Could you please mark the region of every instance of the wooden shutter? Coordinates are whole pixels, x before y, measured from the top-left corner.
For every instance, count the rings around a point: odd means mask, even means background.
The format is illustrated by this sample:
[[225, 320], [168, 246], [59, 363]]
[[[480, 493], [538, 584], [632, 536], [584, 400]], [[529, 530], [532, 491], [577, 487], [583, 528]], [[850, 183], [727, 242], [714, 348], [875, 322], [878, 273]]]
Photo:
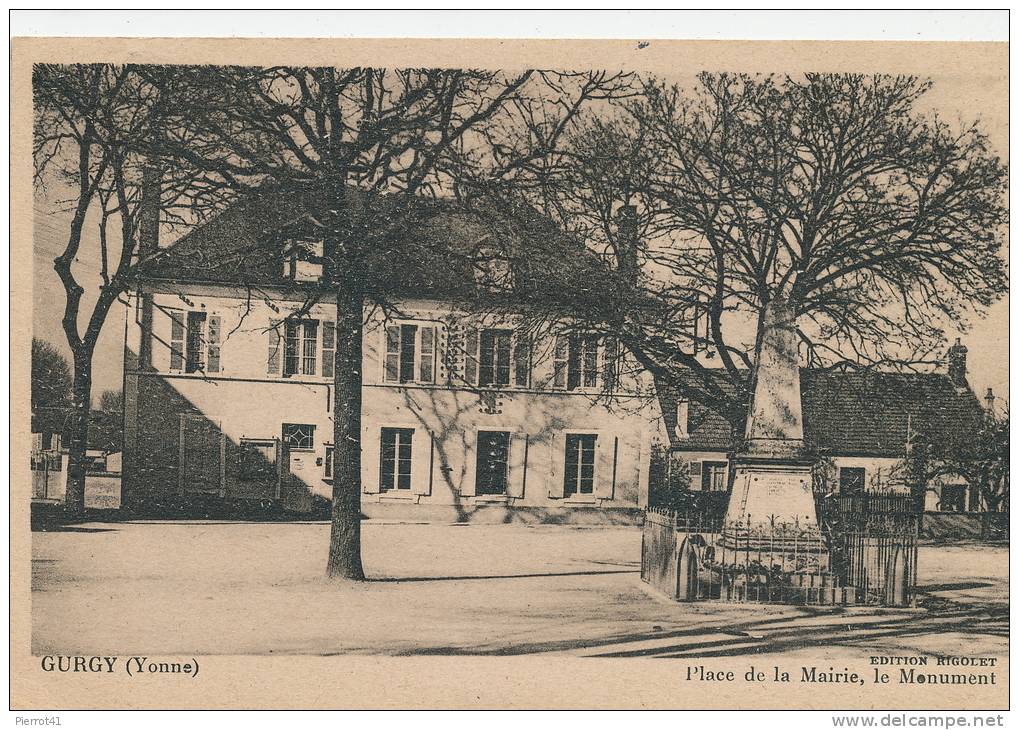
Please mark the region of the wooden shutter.
[[219, 373], [222, 367], [221, 360], [221, 317], [218, 315], [210, 315], [208, 319], [208, 330], [207, 335], [208, 345], [206, 369], [211, 373]]
[[384, 382], [399, 382], [400, 376], [400, 325], [386, 325], [384, 329], [384, 369], [383, 378]]
[[550, 498], [559, 499], [564, 497], [564, 438], [562, 434], [558, 433], [549, 435], [548, 444], [549, 465], [548, 474], [548, 494]]
[[[381, 451], [380, 447], [381, 431], [379, 427], [364, 426], [362, 430], [361, 443], [361, 467], [363, 492], [375, 494], [380, 491], [381, 464], [380, 459]], [[334, 446], [334, 479], [336, 478], [335, 459], [336, 451]]]
[[553, 385], [557, 388], [565, 388], [568, 365], [568, 337], [560, 335], [556, 339], [554, 351], [554, 374]]
[[268, 332], [268, 336], [269, 340], [268, 345], [267, 374], [279, 374], [280, 370], [280, 335], [277, 326], [274, 324]]
[[641, 477], [644, 433], [627, 432], [618, 434], [617, 443], [615, 469], [615, 485], [613, 498], [629, 502], [637, 501], [642, 507], [647, 503], [641, 501], [644, 496], [641, 491]]
[[466, 445], [464, 457], [465, 470], [460, 481], [459, 491], [461, 496], [476, 496], [476, 491], [478, 436], [476, 429], [471, 436], [465, 440]]
[[322, 367], [321, 372], [323, 377], [333, 377], [334, 373], [335, 353], [335, 322], [327, 320], [323, 322], [322, 331]]
[[460, 357], [463, 345], [463, 330], [462, 326], [450, 323], [446, 329], [446, 339], [443, 360], [447, 384], [453, 385], [457, 384], [461, 374], [460, 365]]
[[531, 353], [530, 342], [528, 336], [522, 333], [514, 333], [513, 359], [514, 369], [514, 385], [518, 387], [527, 387], [530, 383], [531, 362], [530, 361]]
[[170, 335], [169, 339], [170, 347], [170, 364], [169, 366], [171, 370], [179, 370], [183, 369], [184, 361], [185, 337], [185, 326], [184, 313], [180, 310], [166, 310], [170, 320]]
[[420, 337], [419, 360], [419, 375], [418, 380], [422, 383], [431, 383], [435, 382], [436, 327], [428, 326], [419, 327]]
[[606, 392], [611, 392], [617, 389], [618, 385], [618, 345], [617, 340], [613, 337], [606, 337], [603, 341], [603, 361], [602, 365], [603, 379], [603, 387]]
[[412, 439], [411, 470], [412, 468], [411, 487], [412, 494], [427, 495], [431, 494], [432, 478], [432, 436], [426, 428], [415, 428]]
[[618, 449], [618, 439], [613, 433], [602, 433], [598, 435], [596, 443], [595, 482], [594, 493], [600, 499], [613, 499], [616, 479], [616, 465]]
[[478, 385], [478, 379], [479, 333], [477, 329], [473, 327], [465, 327], [464, 364], [464, 378], [468, 385]]
[[525, 493], [527, 474], [527, 459], [529, 448], [528, 435], [521, 433], [510, 433], [509, 452], [507, 495], [511, 497], [523, 497]]

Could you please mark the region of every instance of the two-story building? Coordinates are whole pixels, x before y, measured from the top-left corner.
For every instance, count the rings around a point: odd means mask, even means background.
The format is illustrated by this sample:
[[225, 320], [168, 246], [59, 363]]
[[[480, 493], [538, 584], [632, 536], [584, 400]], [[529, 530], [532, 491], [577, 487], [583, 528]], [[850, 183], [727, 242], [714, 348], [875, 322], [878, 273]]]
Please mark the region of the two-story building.
[[[504, 277], [524, 277], [537, 257], [526, 252], [501, 258], [490, 250], [528, 244], [492, 240], [492, 232], [463, 214], [446, 209], [429, 218], [413, 234], [420, 246], [410, 246], [384, 305], [366, 308], [363, 361], [362, 506], [366, 515], [413, 515], [422, 519], [630, 520], [636, 516], [647, 489], [651, 439], [659, 438], [660, 418], [646, 383], [622, 369], [613, 341], [580, 331], [552, 333], [529, 324], [510, 306], [478, 308], [472, 291], [497, 287]], [[153, 258], [139, 287], [130, 294], [126, 325], [123, 493], [126, 506], [149, 513], [219, 501], [280, 505], [289, 512], [307, 513], [322, 509], [332, 494], [334, 307], [320, 289], [321, 251], [311, 236], [293, 233], [307, 214], [292, 201], [262, 199], [239, 204]]]

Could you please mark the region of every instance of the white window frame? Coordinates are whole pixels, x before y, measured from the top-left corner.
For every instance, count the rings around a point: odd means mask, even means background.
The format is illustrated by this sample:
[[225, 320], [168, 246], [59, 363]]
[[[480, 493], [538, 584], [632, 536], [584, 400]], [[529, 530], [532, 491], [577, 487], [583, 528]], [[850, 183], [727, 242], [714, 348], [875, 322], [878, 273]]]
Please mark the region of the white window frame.
[[[555, 390], [572, 393], [590, 393], [599, 391], [604, 385], [605, 351], [606, 336], [598, 333], [586, 333], [579, 332], [556, 335], [556, 340], [553, 344], [553, 372], [552, 385]], [[583, 338], [596, 338], [595, 353], [595, 376], [593, 385], [584, 385], [586, 371], [583, 363], [584, 357], [583, 347], [579, 358], [580, 370], [578, 374], [579, 384], [573, 388], [569, 388], [569, 341], [572, 336]], [[563, 376], [561, 385], [556, 383], [558, 372], [561, 366]], [[565, 346], [564, 357], [560, 358], [560, 342]], [[614, 386], [618, 390], [618, 382]]]
[[[437, 381], [439, 354], [439, 326], [432, 320], [398, 319], [385, 321], [381, 326], [380, 367], [380, 382], [389, 385], [435, 385]], [[412, 326], [416, 328], [414, 336], [413, 379], [401, 381], [403, 343], [403, 326]], [[395, 380], [387, 377], [388, 327], [397, 327], [400, 333], [397, 345], [397, 363]], [[426, 330], [432, 331], [430, 379], [422, 379], [422, 338]]]
[[[421, 429], [406, 425], [393, 425], [387, 424], [379, 426], [379, 457], [377, 466], [378, 472], [378, 487], [380, 495], [414, 495], [414, 439]], [[410, 440], [407, 446], [408, 450], [409, 476], [408, 486], [404, 488], [399, 487], [399, 444], [395, 445], [397, 450], [394, 458], [393, 485], [390, 489], [385, 487], [382, 479], [384, 459], [383, 445], [384, 441], [384, 434], [386, 430], [403, 432], [410, 431]]]
[[[605, 436], [601, 431], [592, 429], [569, 429], [563, 431], [562, 454], [562, 473], [557, 477], [563, 482], [563, 500], [567, 502], [597, 502], [598, 484], [598, 455], [599, 443]], [[566, 472], [568, 440], [570, 436], [595, 436], [592, 481], [592, 491], [588, 493], [580, 492], [579, 475], [579, 463], [578, 466], [578, 476], [577, 491], [567, 495], [566, 488]]]

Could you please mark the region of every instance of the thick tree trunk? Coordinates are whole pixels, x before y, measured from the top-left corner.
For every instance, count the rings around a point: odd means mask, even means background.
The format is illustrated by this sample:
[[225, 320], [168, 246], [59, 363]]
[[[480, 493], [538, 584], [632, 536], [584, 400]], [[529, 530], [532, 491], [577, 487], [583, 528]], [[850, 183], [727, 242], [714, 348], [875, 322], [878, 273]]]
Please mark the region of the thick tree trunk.
[[332, 578], [346, 580], [365, 580], [361, 557], [360, 525], [361, 517], [361, 417], [362, 395], [362, 352], [364, 297], [354, 276], [338, 277], [334, 387], [334, 457], [332, 519], [327, 575]]
[[85, 510], [85, 460], [88, 443], [88, 430], [90, 414], [92, 375], [92, 362], [91, 353], [74, 352], [74, 373], [72, 390], [73, 398], [72, 412], [69, 424], [70, 438], [68, 446], [69, 454], [65, 498], [65, 511], [72, 516], [81, 516]]

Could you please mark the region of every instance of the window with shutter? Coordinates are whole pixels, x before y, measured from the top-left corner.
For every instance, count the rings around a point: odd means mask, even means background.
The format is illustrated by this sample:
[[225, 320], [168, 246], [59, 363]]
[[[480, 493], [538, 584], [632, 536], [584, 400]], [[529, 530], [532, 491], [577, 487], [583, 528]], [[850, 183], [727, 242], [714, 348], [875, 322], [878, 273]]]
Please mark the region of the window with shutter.
[[300, 374], [307, 375], [315, 375], [317, 366], [318, 330], [318, 321], [311, 319], [289, 319], [285, 322], [284, 331], [284, 350], [283, 377], [289, 377]]
[[599, 343], [600, 339], [598, 335], [576, 334], [557, 338], [554, 359], [554, 386], [571, 390], [596, 387], [598, 383], [599, 361]]
[[482, 387], [493, 387], [508, 386], [510, 382], [511, 361], [510, 363], [512, 331], [507, 329], [485, 329], [480, 332], [479, 339], [479, 368], [478, 385]]
[[221, 371], [221, 317], [218, 315], [210, 315], [208, 319], [208, 342], [207, 371], [211, 373], [217, 373]]
[[725, 461], [705, 461], [702, 463], [701, 476], [701, 488], [705, 491], [725, 491], [727, 487], [727, 471], [728, 463]]
[[476, 471], [475, 495], [502, 495], [507, 493], [509, 463], [510, 433], [499, 431], [478, 431], [477, 438]]
[[383, 383], [421, 383], [430, 384], [435, 382], [438, 355], [438, 329], [431, 325], [405, 324], [391, 324], [384, 327], [385, 349], [383, 368]]
[[335, 324], [331, 321], [324, 321], [322, 329], [322, 377], [333, 377], [334, 373], [335, 353]]

